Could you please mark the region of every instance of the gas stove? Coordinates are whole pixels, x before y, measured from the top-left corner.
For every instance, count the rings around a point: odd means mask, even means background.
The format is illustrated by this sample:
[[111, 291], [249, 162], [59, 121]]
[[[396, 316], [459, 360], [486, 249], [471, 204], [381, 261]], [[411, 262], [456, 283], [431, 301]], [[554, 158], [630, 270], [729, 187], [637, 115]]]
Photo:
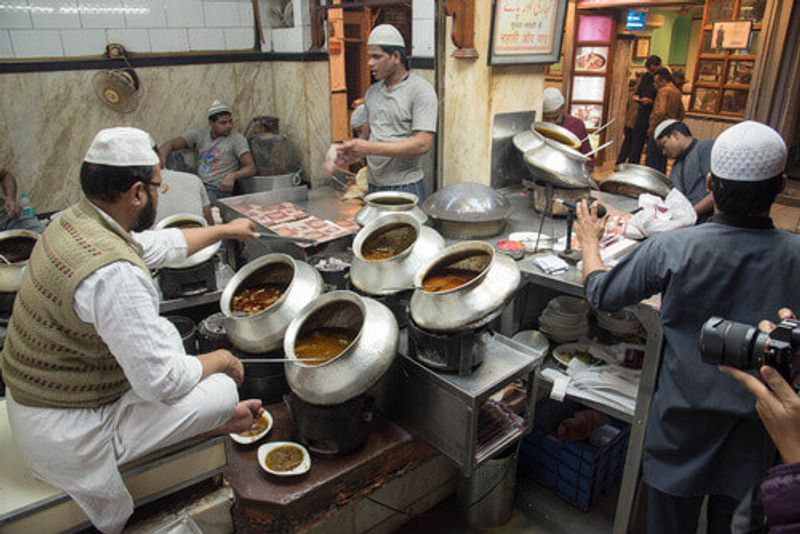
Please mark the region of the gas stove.
[[176, 269], [165, 268], [160, 270], [158, 275], [159, 285], [165, 299], [174, 299], [207, 293], [217, 289], [216, 274], [216, 257], [190, 268]]
[[409, 319], [408, 326], [408, 352], [409, 356], [432, 370], [439, 372], [456, 372], [459, 376], [468, 377], [484, 360], [485, 349], [494, 334], [488, 325], [475, 329], [446, 333], [436, 333], [425, 330]]
[[339, 456], [351, 453], [363, 447], [367, 439], [373, 415], [373, 398], [366, 395], [360, 395], [341, 404], [323, 406], [305, 402], [294, 393], [290, 393], [283, 398], [291, 414], [297, 439], [307, 447], [311, 453], [323, 457]]

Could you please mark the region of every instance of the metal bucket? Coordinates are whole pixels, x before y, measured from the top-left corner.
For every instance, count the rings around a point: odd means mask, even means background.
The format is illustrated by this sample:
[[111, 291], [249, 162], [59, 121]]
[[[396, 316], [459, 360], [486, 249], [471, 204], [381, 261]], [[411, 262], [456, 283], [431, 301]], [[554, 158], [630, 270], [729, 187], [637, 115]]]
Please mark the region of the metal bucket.
[[173, 325], [177, 328], [187, 354], [196, 355], [197, 353], [197, 339], [196, 334], [197, 330], [195, 322], [190, 318], [183, 316], [167, 316], [166, 319], [173, 323]]
[[302, 181], [301, 171], [294, 172], [296, 173], [268, 176], [255, 176], [241, 179], [236, 182], [237, 191], [242, 194], [249, 194], [289, 188], [301, 185]]
[[506, 523], [512, 517], [516, 488], [518, 453], [518, 444], [514, 444], [499, 453], [481, 465], [470, 478], [460, 477], [458, 491], [458, 497], [459, 507], [472, 528], [483, 529], [498, 527]]

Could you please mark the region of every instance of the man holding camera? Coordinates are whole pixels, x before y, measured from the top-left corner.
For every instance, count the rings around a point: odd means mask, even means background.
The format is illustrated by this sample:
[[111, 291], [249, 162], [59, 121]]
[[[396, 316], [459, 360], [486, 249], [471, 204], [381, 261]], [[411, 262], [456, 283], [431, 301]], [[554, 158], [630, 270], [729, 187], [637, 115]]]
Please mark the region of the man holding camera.
[[706, 184], [715, 201], [715, 215], [708, 224], [661, 234], [649, 239], [610, 271], [603, 265], [598, 244], [606, 223], [583, 203], [578, 206], [577, 234], [583, 250], [585, 295], [594, 308], [605, 311], [617, 310], [660, 292], [662, 300], [660, 313], [665, 343], [657, 387], [652, 399], [643, 458], [643, 476], [648, 488], [648, 533], [695, 532], [703, 497], [708, 495], [708, 533], [729, 532], [733, 510], [749, 489], [761, 479], [773, 456], [772, 444], [755, 411], [754, 401], [743, 385], [702, 361], [698, 349], [701, 327], [709, 317], [716, 316], [754, 325], [762, 318], [773, 316], [780, 307], [800, 309], [800, 294], [794, 288], [796, 273], [800, 271], [800, 238], [774, 228], [768, 214], [776, 196], [785, 186], [786, 145], [777, 132], [762, 124], [746, 121], [730, 128], [718, 137], [711, 152], [711, 172]]

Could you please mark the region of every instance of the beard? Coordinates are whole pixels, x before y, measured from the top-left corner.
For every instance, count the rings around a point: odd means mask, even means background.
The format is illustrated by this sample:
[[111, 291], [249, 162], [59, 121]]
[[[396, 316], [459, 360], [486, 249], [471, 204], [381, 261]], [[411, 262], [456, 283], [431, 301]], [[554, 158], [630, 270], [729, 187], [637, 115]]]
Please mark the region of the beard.
[[132, 229], [133, 232], [141, 232], [150, 229], [155, 222], [156, 216], [156, 209], [154, 201], [150, 193], [149, 186], [146, 192], [148, 201], [144, 208], [140, 212], [137, 217], [136, 222]]

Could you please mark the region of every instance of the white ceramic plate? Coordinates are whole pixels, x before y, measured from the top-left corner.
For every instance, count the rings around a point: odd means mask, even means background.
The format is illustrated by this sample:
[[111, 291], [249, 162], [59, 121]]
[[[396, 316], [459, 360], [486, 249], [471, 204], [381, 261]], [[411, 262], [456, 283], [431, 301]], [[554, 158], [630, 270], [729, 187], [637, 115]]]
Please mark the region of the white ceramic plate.
[[[257, 454], [259, 465], [267, 472], [273, 475], [285, 477], [290, 476], [295, 476], [303, 474], [309, 471], [311, 464], [311, 458], [306, 448], [300, 444], [292, 442], [281, 441], [263, 444], [258, 449]], [[266, 462], [266, 458], [271, 451], [282, 446], [293, 446], [299, 448], [303, 454], [303, 458], [300, 464], [292, 470], [286, 471], [275, 471], [267, 467]]]
[[585, 364], [593, 366], [598, 365], [603, 365], [605, 362], [600, 358], [593, 354], [589, 345], [582, 343], [567, 343], [556, 347], [553, 349], [552, 354], [555, 360], [563, 366], [568, 366], [572, 358], [571, 353], [578, 351], [582, 351], [587, 353], [591, 356], [600, 361], [598, 362], [592, 363], [582, 360]]
[[273, 419], [271, 415], [267, 410], [263, 410], [261, 418], [268, 421], [266, 428], [260, 433], [250, 436], [245, 436], [241, 434], [231, 433], [229, 435], [234, 442], [245, 445], [254, 443], [268, 434], [273, 425]]

